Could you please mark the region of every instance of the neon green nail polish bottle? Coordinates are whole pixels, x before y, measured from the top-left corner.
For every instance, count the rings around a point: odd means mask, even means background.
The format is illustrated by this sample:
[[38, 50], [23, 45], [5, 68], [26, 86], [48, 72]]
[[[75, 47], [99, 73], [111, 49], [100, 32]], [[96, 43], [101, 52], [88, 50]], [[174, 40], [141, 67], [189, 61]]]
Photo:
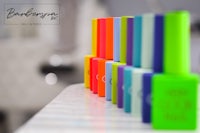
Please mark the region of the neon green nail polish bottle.
[[190, 48], [190, 28], [189, 30], [190, 24], [190, 14], [186, 11], [172, 11], [174, 12], [169, 12], [165, 14], [164, 23], [164, 74], [157, 74], [153, 76], [152, 85], [152, 94], [153, 98], [152, 103], [152, 125], [154, 129], [175, 130], [191, 130], [196, 129], [197, 125], [197, 108], [198, 80], [198, 76], [194, 74], [190, 74], [190, 52], [189, 54]]

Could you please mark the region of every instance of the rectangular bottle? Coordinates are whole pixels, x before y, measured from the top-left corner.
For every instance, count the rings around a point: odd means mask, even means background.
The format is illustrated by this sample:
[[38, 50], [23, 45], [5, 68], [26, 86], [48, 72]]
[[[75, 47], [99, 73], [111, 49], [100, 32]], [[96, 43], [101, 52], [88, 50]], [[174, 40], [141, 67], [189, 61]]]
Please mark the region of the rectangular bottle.
[[92, 90], [94, 94], [98, 94], [98, 81], [100, 78], [98, 74], [100, 71], [98, 65], [99, 67], [98, 63], [100, 59], [101, 60], [105, 58], [105, 54], [106, 42], [106, 19], [104, 18], [100, 18], [98, 19], [97, 20], [97, 57], [92, 58], [92, 63], [91, 63], [92, 65], [90, 69], [92, 69], [91, 77], [92, 79], [92, 83], [91, 81], [92, 85], [91, 84], [92, 88], [91, 90]]

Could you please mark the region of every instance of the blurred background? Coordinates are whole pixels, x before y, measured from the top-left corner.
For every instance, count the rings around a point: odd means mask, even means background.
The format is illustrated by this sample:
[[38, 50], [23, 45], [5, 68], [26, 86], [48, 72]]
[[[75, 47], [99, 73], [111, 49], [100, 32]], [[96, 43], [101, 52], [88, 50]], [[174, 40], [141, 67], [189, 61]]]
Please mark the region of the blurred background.
[[[53, 0], [0, 0], [0, 133], [9, 133], [14, 131], [41, 109], [60, 93], [65, 88], [69, 85], [83, 82], [83, 56], [90, 53], [91, 39], [91, 19], [95, 17], [117, 16], [128, 15], [136, 15], [150, 12], [159, 13], [165, 12], [169, 10], [185, 9], [191, 11], [191, 66], [192, 72], [200, 73], [200, 0], [194, 0], [191, 1], [185, 0], [133, 0]], [[29, 7], [33, 7], [38, 10], [40, 9], [51, 12], [58, 12], [56, 23], [47, 23], [39, 18], [37, 17], [29, 19], [14, 19], [8, 22], [6, 15], [8, 13], [7, 8], [13, 6], [18, 11], [22, 11]]]

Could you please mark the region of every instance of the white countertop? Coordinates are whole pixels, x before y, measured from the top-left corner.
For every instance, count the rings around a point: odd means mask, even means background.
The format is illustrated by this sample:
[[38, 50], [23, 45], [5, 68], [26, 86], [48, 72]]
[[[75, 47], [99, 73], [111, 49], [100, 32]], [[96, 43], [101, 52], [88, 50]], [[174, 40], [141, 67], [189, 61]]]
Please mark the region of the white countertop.
[[[151, 125], [142, 123], [141, 120], [133, 117], [129, 114], [125, 113], [122, 109], [118, 109], [116, 105], [114, 105], [110, 102], [106, 101], [105, 98], [101, 98], [94, 94], [92, 94], [90, 90], [84, 88], [83, 84], [76, 84], [68, 87], [63, 91], [51, 102], [39, 112], [31, 119], [24, 125], [15, 132], [18, 133], [63, 133], [67, 132], [72, 133], [76, 132], [81, 133], [89, 132], [102, 133], [113, 132], [117, 133], [121, 132], [129, 133], [127, 132], [142, 133], [144, 132], [149, 133], [165, 133], [165, 132], [169, 133], [169, 131], [156, 131], [151, 129]], [[195, 131], [181, 131], [186, 133], [196, 133], [200, 132], [199, 128]], [[200, 121], [200, 108], [198, 108], [199, 116]]]

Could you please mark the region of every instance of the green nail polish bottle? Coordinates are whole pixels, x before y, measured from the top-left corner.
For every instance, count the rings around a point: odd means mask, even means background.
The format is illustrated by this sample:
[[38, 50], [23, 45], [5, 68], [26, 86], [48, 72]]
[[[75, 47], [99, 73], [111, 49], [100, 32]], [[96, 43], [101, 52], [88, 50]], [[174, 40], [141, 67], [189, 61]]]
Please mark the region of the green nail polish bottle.
[[190, 48], [190, 24], [189, 19], [190, 21], [190, 14], [186, 11], [172, 11], [174, 12], [169, 12], [165, 14], [164, 21], [164, 74], [157, 74], [153, 76], [152, 87], [152, 93], [153, 97], [152, 104], [152, 125], [154, 129], [175, 130], [192, 130], [196, 129], [197, 125], [197, 108], [198, 80], [198, 76], [190, 73], [190, 52], [189, 54]]

